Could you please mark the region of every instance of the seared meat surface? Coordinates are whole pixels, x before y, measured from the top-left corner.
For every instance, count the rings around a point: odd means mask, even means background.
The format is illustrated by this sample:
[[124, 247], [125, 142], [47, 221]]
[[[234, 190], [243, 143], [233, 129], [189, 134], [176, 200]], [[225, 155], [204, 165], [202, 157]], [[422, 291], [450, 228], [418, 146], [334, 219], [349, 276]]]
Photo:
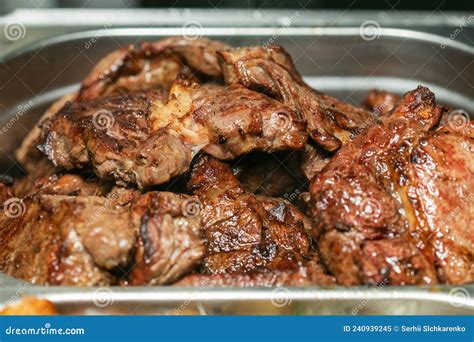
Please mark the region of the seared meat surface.
[[409, 185], [407, 192], [413, 211], [411, 216], [415, 218], [416, 232], [421, 231], [419, 247], [434, 261], [439, 281], [444, 283], [455, 284], [474, 282], [474, 235], [472, 230], [474, 219], [474, 200], [472, 191], [474, 187], [474, 122], [470, 121], [463, 127], [455, 128], [448, 126], [441, 127], [420, 140], [411, 153], [408, 170], [409, 178]]
[[307, 130], [313, 140], [328, 151], [335, 151], [350, 140], [352, 132], [358, 128], [373, 120], [373, 114], [365, 110], [340, 101], [313, 89], [306, 84], [296, 70], [291, 59], [281, 47], [275, 46], [240, 48], [217, 52], [222, 59], [222, 69], [227, 83], [240, 83], [247, 87], [261, 91], [275, 97], [294, 110], [307, 122]]
[[84, 81], [77, 99], [87, 100], [114, 94], [125, 94], [130, 91], [153, 89], [169, 90], [172, 84], [179, 76], [194, 73], [199, 76], [211, 77], [219, 79], [221, 74], [217, 56], [217, 50], [223, 50], [230, 47], [222, 42], [203, 38], [192, 40], [179, 37], [171, 37], [155, 42], [144, 42], [136, 46], [131, 46], [127, 49], [121, 49], [111, 53], [101, 60]]
[[56, 101], [46, 112], [15, 154], [27, 173], [21, 180], [4, 175], [0, 181], [0, 271], [35, 284], [89, 286], [167, 285], [207, 287], [273, 287], [277, 286], [466, 284], [474, 281], [474, 209], [472, 190], [474, 186], [474, 124], [465, 111], [438, 106], [432, 93], [421, 86], [401, 97], [383, 90], [371, 90], [359, 108], [312, 89], [301, 77], [287, 52], [280, 46], [232, 48], [220, 41], [174, 37], [117, 50], [104, 57], [82, 82], [79, 90]]
[[440, 119], [441, 109], [435, 102], [433, 94], [426, 88], [420, 87], [404, 96], [391, 114], [382, 117], [338, 152], [324, 169], [314, 178], [310, 187], [313, 236], [318, 243], [324, 262], [342, 285], [387, 283], [400, 285], [413, 284], [433, 284], [439, 281], [457, 283], [472, 280], [473, 251], [472, 247], [473, 235], [468, 222], [472, 220], [473, 207], [470, 201], [466, 203], [459, 218], [446, 221], [441, 218], [455, 210], [468, 197], [473, 185], [471, 156], [473, 151], [472, 138], [465, 132], [451, 132], [444, 128], [433, 131]]
[[204, 38], [192, 40], [184, 39], [180, 37], [172, 37], [151, 43], [145, 42], [135, 46], [131, 46], [127, 49], [120, 49], [112, 52], [99, 61], [82, 83], [81, 88], [78, 92], [66, 95], [54, 103], [43, 115], [39, 122], [26, 137], [16, 153], [16, 157], [29, 173], [34, 171], [37, 163], [41, 158], [41, 154], [37, 152], [36, 145], [40, 144], [41, 130], [40, 126], [55, 115], [68, 101], [74, 102], [81, 100], [91, 100], [106, 96], [117, 95], [126, 95], [130, 92], [149, 90], [154, 90], [166, 94], [175, 80], [181, 75], [189, 75], [193, 74], [219, 80], [221, 74], [216, 51], [228, 48], [227, 44], [217, 41], [209, 40]]
[[292, 111], [277, 101], [238, 85], [226, 86], [200, 85], [191, 81], [180, 80], [173, 85], [166, 103], [158, 92], [140, 92], [118, 97], [106, 97], [90, 101], [78, 101], [64, 106], [44, 128], [44, 139], [40, 148], [54, 163], [67, 169], [87, 167], [91, 163], [96, 174], [103, 179], [114, 178], [118, 181], [136, 183], [141, 187], [161, 184], [188, 170], [192, 157], [201, 149], [220, 159], [230, 159], [256, 149], [270, 152], [285, 149], [303, 147], [306, 137], [303, 124], [296, 119]]
[[[189, 218], [183, 210], [184, 203], [193, 197], [162, 192], [149, 192], [143, 195], [133, 194], [128, 196], [125, 202], [122, 191], [112, 190], [107, 197], [95, 196], [73, 196], [34, 194], [23, 199], [11, 198], [3, 201], [3, 209], [0, 213], [0, 271], [36, 284], [91, 286], [100, 286], [118, 283], [118, 278], [129, 279], [132, 284], [162, 284], [177, 280], [198, 266], [204, 253], [203, 241], [200, 237], [200, 217]], [[131, 275], [127, 269], [134, 267]]]
[[[123, 249], [107, 251], [113, 245], [106, 240], [99, 240], [94, 234], [94, 227], [103, 227], [88, 224], [91, 214], [103, 208], [99, 198], [78, 199], [73, 197], [61, 196], [39, 195], [12, 203], [4, 202], [4, 207], [0, 214], [0, 271], [35, 284], [98, 286], [102, 286], [115, 283], [115, 277], [105, 269], [96, 264], [89, 251], [101, 252], [97, 247], [105, 248], [102, 252], [106, 254], [98, 256], [101, 263], [111, 265], [121, 262], [126, 256]], [[120, 225], [119, 232], [128, 227], [127, 222], [123, 222], [123, 217], [119, 215], [110, 216], [106, 214], [104, 222], [108, 222], [107, 237], [111, 237], [116, 243], [119, 236], [113, 227]], [[14, 203], [17, 206], [17, 212], [12, 212]], [[130, 240], [125, 240], [130, 247]]]
[[231, 273], [246, 273], [260, 268], [284, 270], [294, 268], [308, 260], [310, 256], [310, 241], [306, 231], [309, 227], [307, 218], [289, 203], [283, 200], [254, 195], [245, 191], [232, 172], [228, 165], [208, 157], [201, 157], [194, 165], [190, 175], [189, 189], [200, 198], [203, 224], [203, 232], [207, 242], [207, 250], [203, 266], [203, 272], [212, 274]]
[[139, 224], [139, 236], [136, 247], [135, 263], [130, 278], [130, 285], [153, 285], [168, 284], [174, 282], [187, 273], [193, 270], [202, 260], [205, 250], [204, 243], [201, 237], [201, 216], [193, 211], [193, 207], [198, 200], [189, 196], [163, 192], [150, 192], [141, 196], [132, 206], [133, 217]]
[[15, 156], [16, 158], [28, 173], [37, 174], [39, 166], [42, 171], [40, 175], [44, 176], [53, 172], [54, 168], [53, 163], [45, 157], [43, 153], [37, 149], [37, 146], [40, 142], [40, 138], [42, 133], [41, 124], [45, 121], [54, 116], [67, 102], [72, 100], [77, 97], [77, 93], [73, 93], [64, 96], [52, 104], [44, 113], [39, 121], [31, 130], [23, 140], [19, 148], [15, 152]]
[[[148, 184], [152, 180], [163, 182], [183, 171], [185, 160], [190, 162], [191, 153], [175, 136], [158, 132], [153, 132], [150, 121], [151, 112], [155, 101], [159, 101], [161, 95], [158, 91], [132, 93], [126, 96], [106, 97], [95, 100], [70, 103], [57, 113], [45, 127], [43, 143], [40, 148], [53, 163], [67, 169], [88, 167], [91, 162], [97, 175], [101, 178], [113, 178], [122, 179], [126, 182], [136, 182]], [[160, 153], [153, 149], [153, 145], [160, 148]], [[159, 164], [160, 170], [156, 169]]]

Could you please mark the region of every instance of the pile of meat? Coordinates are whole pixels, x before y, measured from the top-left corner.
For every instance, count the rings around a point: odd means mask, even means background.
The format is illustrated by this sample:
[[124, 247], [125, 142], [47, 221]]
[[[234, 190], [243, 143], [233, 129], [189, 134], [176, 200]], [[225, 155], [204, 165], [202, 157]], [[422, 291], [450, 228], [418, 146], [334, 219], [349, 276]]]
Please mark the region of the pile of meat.
[[286, 51], [279, 46], [233, 48], [223, 43], [204, 39], [189, 40], [175, 37], [112, 52], [99, 62], [76, 91], [55, 102], [25, 139], [15, 155], [27, 173], [22, 179], [4, 179], [0, 187], [0, 271], [35, 284], [91, 286], [124, 285], [226, 286], [272, 286], [359, 285], [461, 284], [474, 281], [474, 123], [468, 117], [436, 104], [434, 94], [422, 85], [400, 97], [383, 91], [371, 91], [361, 106], [354, 106], [314, 90], [304, 82]]

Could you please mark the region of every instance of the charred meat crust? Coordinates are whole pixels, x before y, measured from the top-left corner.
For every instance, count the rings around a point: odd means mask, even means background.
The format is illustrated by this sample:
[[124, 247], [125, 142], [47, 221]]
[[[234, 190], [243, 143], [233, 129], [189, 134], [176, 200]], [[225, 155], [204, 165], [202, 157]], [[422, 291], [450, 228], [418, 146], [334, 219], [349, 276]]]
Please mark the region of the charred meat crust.
[[221, 74], [216, 52], [217, 50], [229, 48], [226, 44], [218, 41], [210, 40], [204, 38], [191, 41], [178, 37], [171, 37], [154, 43], [145, 42], [127, 49], [120, 49], [112, 52], [99, 61], [82, 83], [81, 88], [78, 92], [66, 95], [56, 102], [44, 113], [37, 126], [29, 133], [15, 153], [16, 157], [29, 173], [34, 171], [36, 162], [42, 157], [36, 148], [41, 136], [40, 126], [52, 117], [69, 101], [91, 100], [105, 96], [118, 95], [126, 95], [130, 92], [156, 89], [166, 94], [174, 81], [181, 75], [186, 75], [190, 78], [192, 72], [215, 79], [219, 79]]
[[[472, 279], [472, 255], [468, 251], [473, 239], [466, 239], [468, 228], [466, 221], [472, 218], [472, 205], [468, 204], [459, 219], [448, 222], [441, 219], [442, 211], [431, 212], [434, 206], [444, 208], [445, 214], [461, 204], [443, 191], [443, 185], [452, 184], [451, 190], [466, 198], [472, 171], [465, 157], [473, 138], [441, 128], [436, 130], [443, 109], [436, 105], [433, 94], [426, 88], [419, 87], [405, 95], [391, 113], [381, 118], [339, 151], [324, 169], [313, 180], [310, 187], [312, 204], [313, 236], [318, 242], [323, 260], [338, 282], [344, 285], [386, 282], [390, 284], [433, 284], [439, 282], [458, 283]], [[450, 145], [443, 149], [437, 140], [441, 133]], [[433, 191], [437, 191], [438, 196], [428, 195]], [[451, 174], [454, 166], [457, 174]], [[456, 272], [452, 267], [460, 267]], [[447, 149], [451, 155], [446, 154]]]
[[[470, 222], [474, 221], [472, 194], [474, 166], [472, 161], [474, 126], [468, 117], [452, 119], [458, 112], [437, 105], [432, 92], [421, 86], [401, 97], [382, 90], [372, 90], [359, 108], [311, 89], [299, 75], [289, 54], [281, 47], [271, 46], [234, 49], [219, 41], [173, 37], [150, 43], [146, 42], [113, 52], [102, 59], [85, 79], [80, 90], [54, 103], [18, 149], [17, 156], [29, 174], [21, 181], [2, 177], [0, 184], [2, 208], [0, 215], [0, 271], [36, 284], [93, 286], [124, 285], [230, 286], [235, 287], [261, 286], [362, 285], [461, 284], [474, 281], [474, 241]], [[305, 191], [310, 180], [309, 191], [301, 203], [291, 197], [297, 191]], [[185, 193], [185, 181], [191, 195], [155, 191], [163, 188]], [[184, 174], [177, 186], [172, 186], [173, 178]], [[278, 154], [291, 156], [280, 162]], [[233, 168], [221, 161], [233, 160]], [[281, 196], [299, 205], [295, 207]]]
[[[285, 271], [294, 270], [311, 262], [318, 263], [313, 256], [311, 242], [308, 235], [309, 220], [292, 205], [285, 200], [254, 195], [245, 191], [231, 171], [230, 166], [209, 157], [202, 156], [193, 166], [188, 187], [201, 200], [202, 208], [203, 232], [206, 239], [206, 255], [204, 259], [202, 272], [215, 275], [248, 273], [274, 271]], [[211, 279], [227, 279], [223, 276]]]
[[[22, 199], [14, 198], [16, 202], [4, 201], [4, 207], [0, 215], [0, 271], [15, 277], [37, 284], [88, 286], [104, 286], [126, 281], [132, 284], [148, 284], [159, 285], [175, 281], [193, 270], [199, 265], [204, 254], [204, 245], [200, 235], [200, 216], [191, 218], [185, 215], [182, 208], [187, 201], [196, 200], [190, 196], [161, 192], [149, 192], [143, 195], [136, 193], [124, 197], [122, 191], [112, 190], [107, 197], [95, 196], [72, 196], [35, 194]], [[134, 266], [132, 273], [128, 271], [130, 265]]]
[[135, 219], [139, 224], [139, 236], [136, 247], [135, 264], [130, 277], [130, 284], [135, 285], [145, 284], [154, 285], [173, 283], [181, 277], [194, 269], [201, 261], [204, 254], [204, 243], [201, 237], [201, 218], [199, 213], [190, 212], [190, 207], [196, 203], [196, 199], [188, 196], [163, 192], [165, 193], [147, 193], [140, 197], [139, 201], [134, 203], [132, 209]]
[[238, 83], [255, 90], [264, 92], [275, 97], [298, 113], [301, 119], [305, 120], [307, 124], [307, 130], [311, 138], [318, 144], [329, 151], [335, 151], [350, 140], [353, 131], [373, 120], [373, 114], [361, 108], [344, 103], [336, 99], [318, 92], [307, 85], [296, 70], [289, 56], [281, 47], [271, 46], [264, 47], [239, 48], [217, 52], [221, 58], [221, 64], [226, 82], [231, 83]]
[[192, 158], [200, 149], [220, 159], [230, 159], [254, 150], [260, 150], [270, 152], [293, 148], [302, 148], [307, 138], [303, 123], [297, 120], [293, 112], [277, 101], [238, 85], [226, 86], [199, 85], [191, 81], [179, 80], [174, 85], [166, 103], [160, 92], [152, 91], [131, 93], [125, 96], [114, 96], [88, 101], [79, 101], [67, 104], [44, 126], [43, 141], [39, 148], [54, 164], [67, 169], [92, 167], [97, 176], [103, 179], [114, 178], [117, 182], [136, 183], [141, 187], [161, 184], [187, 171]]

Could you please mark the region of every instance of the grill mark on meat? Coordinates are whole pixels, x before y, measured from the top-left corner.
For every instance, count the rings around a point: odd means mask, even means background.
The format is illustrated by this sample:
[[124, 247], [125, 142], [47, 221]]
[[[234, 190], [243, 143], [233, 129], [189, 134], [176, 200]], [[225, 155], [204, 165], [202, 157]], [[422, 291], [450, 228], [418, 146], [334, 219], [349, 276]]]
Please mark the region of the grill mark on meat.
[[174, 194], [166, 192], [160, 193], [149, 193], [142, 195], [140, 199], [131, 206], [136, 220], [140, 224], [140, 233], [136, 245], [135, 264], [130, 275], [129, 283], [133, 285], [140, 285], [147, 284], [151, 285], [168, 284], [173, 282], [194, 269], [201, 261], [204, 254], [204, 244], [201, 238], [201, 215], [187, 216], [183, 209], [190, 200], [196, 200], [189, 196]]
[[194, 194], [198, 196], [202, 204], [203, 231], [207, 241], [207, 250], [203, 265], [203, 272], [213, 274], [250, 272], [261, 268], [281, 270], [294, 268], [310, 260], [310, 241], [306, 232], [309, 222], [295, 207], [283, 200], [254, 195], [246, 192], [233, 174], [229, 166], [209, 157], [201, 157], [193, 166], [188, 187]]

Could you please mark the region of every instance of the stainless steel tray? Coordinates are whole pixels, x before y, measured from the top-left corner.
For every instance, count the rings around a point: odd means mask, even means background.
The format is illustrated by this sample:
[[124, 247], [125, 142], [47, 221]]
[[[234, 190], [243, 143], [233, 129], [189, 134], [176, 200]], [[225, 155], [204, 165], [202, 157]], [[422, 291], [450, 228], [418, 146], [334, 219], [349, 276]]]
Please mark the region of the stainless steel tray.
[[[361, 36], [360, 27], [257, 27], [225, 27], [199, 28], [198, 34], [224, 40], [235, 46], [261, 44], [276, 36], [274, 43], [283, 45], [293, 56], [298, 68], [312, 86], [349, 102], [359, 102], [365, 92], [375, 87], [403, 93], [421, 84], [429, 86], [436, 94], [439, 102], [474, 113], [472, 97], [474, 80], [473, 47], [432, 34], [401, 29], [379, 28], [374, 39]], [[459, 287], [440, 286], [436, 287], [356, 287], [352, 288], [330, 287], [259, 289], [179, 289], [167, 287], [97, 288], [39, 287], [0, 275], [0, 305], [17, 300], [23, 295], [32, 294], [47, 298], [56, 303], [61, 313], [186, 314], [474, 314], [474, 285]], [[0, 62], [0, 101], [3, 111], [0, 117], [0, 127], [8, 127], [0, 136], [0, 171], [15, 173], [15, 165], [11, 156], [14, 149], [51, 101], [74, 89], [97, 60], [111, 50], [142, 40], [151, 40], [166, 36], [183, 34], [183, 27], [145, 29], [105, 29], [65, 35], [15, 51]]]

